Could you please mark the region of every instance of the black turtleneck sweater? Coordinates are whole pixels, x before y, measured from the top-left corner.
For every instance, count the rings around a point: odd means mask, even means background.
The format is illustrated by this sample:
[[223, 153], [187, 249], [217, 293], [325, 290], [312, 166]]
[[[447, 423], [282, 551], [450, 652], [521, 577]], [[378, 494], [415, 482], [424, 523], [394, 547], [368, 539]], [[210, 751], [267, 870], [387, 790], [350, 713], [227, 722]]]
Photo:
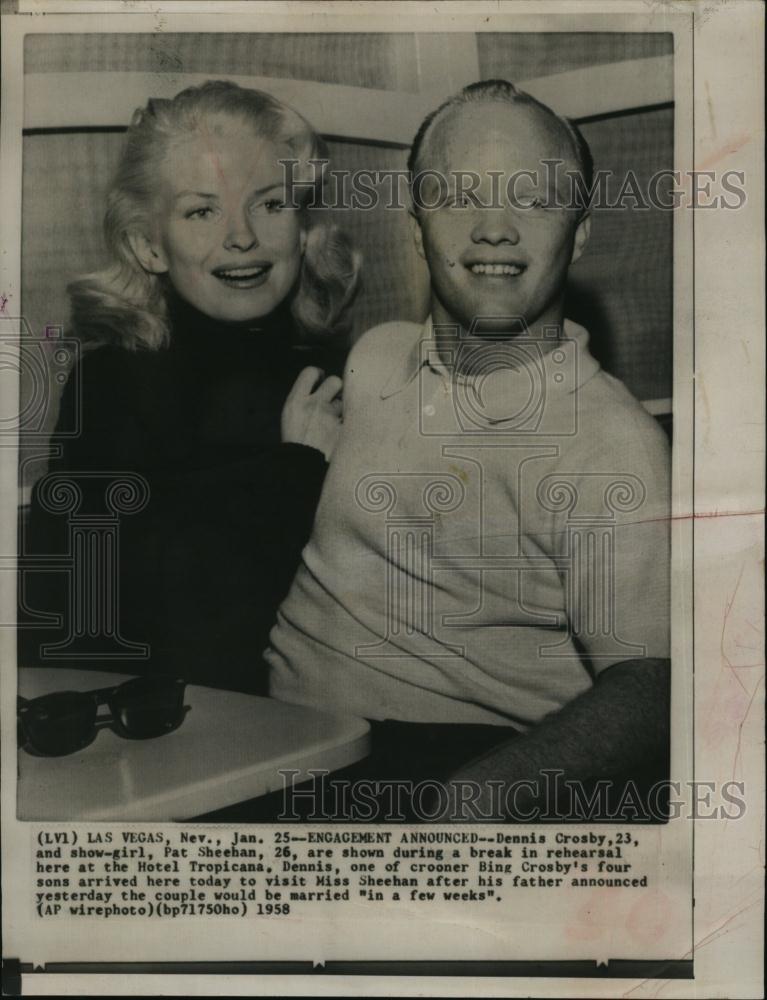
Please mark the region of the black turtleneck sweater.
[[[291, 582], [309, 534], [327, 466], [320, 450], [280, 441], [280, 416], [285, 399], [299, 372], [309, 364], [340, 374], [341, 352], [295, 347], [294, 324], [286, 311], [259, 329], [214, 322], [179, 300], [172, 302], [170, 347], [155, 352], [103, 346], [86, 354], [64, 390], [57, 429], [73, 426], [74, 410], [79, 404], [81, 435], [74, 439], [59, 438], [64, 454], [51, 463], [50, 471], [70, 474], [135, 472], [145, 478], [151, 495], [144, 511], [120, 517], [120, 632], [125, 639], [150, 644], [150, 660], [84, 664], [138, 672], [166, 671], [199, 683], [261, 693], [267, 689], [261, 658], [278, 607]], [[66, 517], [44, 513], [34, 490], [29, 534], [32, 552], [56, 553], [66, 544]], [[61, 575], [35, 575], [28, 601], [36, 611], [67, 613]], [[104, 479], [99, 475], [78, 480], [86, 495], [80, 511], [103, 511]], [[25, 661], [41, 662], [35, 654], [41, 642], [55, 642], [64, 634], [47, 630], [26, 632]], [[44, 665], [55, 665], [57, 659], [45, 656]]]

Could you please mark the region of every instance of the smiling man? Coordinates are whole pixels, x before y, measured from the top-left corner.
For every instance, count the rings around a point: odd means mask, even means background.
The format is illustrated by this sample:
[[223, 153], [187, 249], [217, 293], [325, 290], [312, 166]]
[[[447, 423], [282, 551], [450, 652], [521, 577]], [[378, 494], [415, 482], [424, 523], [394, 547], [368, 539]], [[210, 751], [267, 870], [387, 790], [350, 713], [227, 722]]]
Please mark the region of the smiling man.
[[[373, 329], [357, 343], [348, 361], [344, 395], [344, 428], [301, 567], [269, 640], [270, 692], [279, 699], [365, 716], [373, 722], [373, 754], [362, 772], [368, 778], [444, 784], [437, 811], [444, 818], [530, 817], [531, 804], [547, 799], [547, 772], [557, 771], [584, 790], [598, 780], [652, 775], [667, 751], [669, 626], [669, 457], [664, 434], [619, 381], [602, 371], [588, 350], [588, 333], [564, 317], [565, 280], [589, 240], [590, 214], [568, 198], [573, 175], [588, 190], [592, 170], [589, 149], [575, 127], [505, 81], [486, 81], [467, 87], [426, 119], [412, 146], [413, 233], [431, 276], [431, 317], [422, 325], [397, 321]], [[406, 817], [425, 815], [425, 799], [416, 793]], [[553, 806], [567, 819], [568, 803]]]

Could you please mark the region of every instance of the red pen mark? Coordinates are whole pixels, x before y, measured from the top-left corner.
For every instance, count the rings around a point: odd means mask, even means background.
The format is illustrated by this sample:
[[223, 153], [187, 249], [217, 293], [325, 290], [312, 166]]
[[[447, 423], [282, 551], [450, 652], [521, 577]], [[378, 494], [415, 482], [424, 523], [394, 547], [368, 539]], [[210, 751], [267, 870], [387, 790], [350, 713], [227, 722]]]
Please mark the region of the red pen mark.
[[713, 152], [700, 163], [695, 168], [700, 171], [710, 168], [722, 160], [738, 151], [750, 141], [751, 137], [751, 133], [743, 133], [733, 137], [720, 147]]
[[678, 907], [670, 896], [661, 889], [651, 889], [644, 891], [632, 906], [626, 919], [626, 926], [632, 937], [641, 941], [649, 946], [660, 941], [682, 916], [678, 913], [674, 913], [674, 909]]
[[740, 511], [704, 511], [639, 520], [631, 523], [653, 523], [661, 521], [678, 521], [722, 518], [760, 516], [764, 516], [765, 510], [763, 508], [754, 510]]
[[[736, 919], [755, 907], [760, 907], [762, 901], [757, 898], [720, 917], [715, 917], [721, 921], [695, 941], [692, 948], [678, 957], [682, 960], [693, 958], [695, 953], [735, 929], [731, 925]], [[624, 998], [628, 998], [641, 990], [647, 995], [645, 988], [650, 985], [650, 980], [643, 979], [620, 995]], [[672, 980], [655, 980], [652, 984], [652, 991], [650, 995], [655, 997], [659, 996]]]
[[734, 782], [740, 759], [741, 759], [742, 749], [743, 728], [753, 705], [759, 685], [759, 681], [757, 681], [742, 718], [738, 724], [738, 732], [736, 748], [733, 760], [731, 778]]
[[9, 300], [9, 298], [3, 293], [0, 297], [0, 313], [4, 313], [6, 309], [6, 306]]

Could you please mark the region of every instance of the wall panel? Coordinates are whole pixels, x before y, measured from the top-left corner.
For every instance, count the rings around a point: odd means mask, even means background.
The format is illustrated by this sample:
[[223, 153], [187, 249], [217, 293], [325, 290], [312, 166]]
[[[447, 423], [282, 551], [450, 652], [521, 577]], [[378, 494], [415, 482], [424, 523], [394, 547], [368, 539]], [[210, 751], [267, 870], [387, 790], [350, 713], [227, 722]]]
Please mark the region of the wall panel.
[[[633, 200], [627, 200], [628, 208], [593, 211], [592, 236], [584, 256], [571, 270], [570, 316], [589, 327], [596, 355], [608, 370], [622, 379], [639, 399], [670, 398], [672, 391], [672, 257], [673, 213], [656, 208], [632, 209]], [[608, 191], [618, 195], [622, 180], [631, 169], [645, 192], [653, 172], [673, 166], [673, 111], [669, 109], [630, 115], [584, 125], [582, 129], [591, 147], [596, 168], [614, 172]]]
[[[518, 33], [482, 32], [477, 35], [479, 70], [482, 78], [503, 78], [516, 82], [597, 65], [671, 54], [673, 47], [673, 35], [669, 33], [559, 32], [536, 33]], [[638, 105], [642, 103], [641, 90], [637, 89]]]
[[240, 74], [309, 80], [385, 90], [417, 91], [418, 80], [414, 34], [293, 33], [239, 34], [163, 33], [151, 34], [113, 34], [29, 35], [25, 45], [25, 72], [142, 71], [166, 74], [181, 73]]

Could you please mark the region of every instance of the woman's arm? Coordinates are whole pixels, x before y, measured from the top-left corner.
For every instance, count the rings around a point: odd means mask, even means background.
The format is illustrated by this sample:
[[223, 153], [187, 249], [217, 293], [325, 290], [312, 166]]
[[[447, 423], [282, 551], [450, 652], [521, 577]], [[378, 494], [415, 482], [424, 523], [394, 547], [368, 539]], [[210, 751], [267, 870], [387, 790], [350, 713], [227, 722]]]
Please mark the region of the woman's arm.
[[[151, 644], [151, 663], [195, 679], [247, 688], [279, 605], [288, 589], [310, 531], [327, 466], [323, 453], [305, 444], [255, 443], [252, 448], [238, 448], [213, 464], [196, 449], [192, 415], [168, 430], [176, 415], [166, 396], [173, 390], [153, 371], [154, 359], [101, 349], [85, 360], [80, 380], [82, 395], [78, 398], [71, 379], [63, 396], [59, 426], [66, 426], [78, 406], [81, 435], [64, 443], [64, 456], [50, 470], [71, 476], [83, 491], [82, 512], [107, 515], [104, 497], [106, 481], [126, 472], [144, 478], [150, 500], [142, 511], [119, 517], [120, 628], [126, 640]], [[36, 495], [33, 518], [38, 551], [64, 552], [68, 519], [43, 510]], [[67, 600], [60, 578], [49, 577], [47, 609], [66, 614]], [[159, 405], [154, 428], [146, 413], [147, 383]], [[163, 432], [166, 440], [162, 448], [157, 442]]]

